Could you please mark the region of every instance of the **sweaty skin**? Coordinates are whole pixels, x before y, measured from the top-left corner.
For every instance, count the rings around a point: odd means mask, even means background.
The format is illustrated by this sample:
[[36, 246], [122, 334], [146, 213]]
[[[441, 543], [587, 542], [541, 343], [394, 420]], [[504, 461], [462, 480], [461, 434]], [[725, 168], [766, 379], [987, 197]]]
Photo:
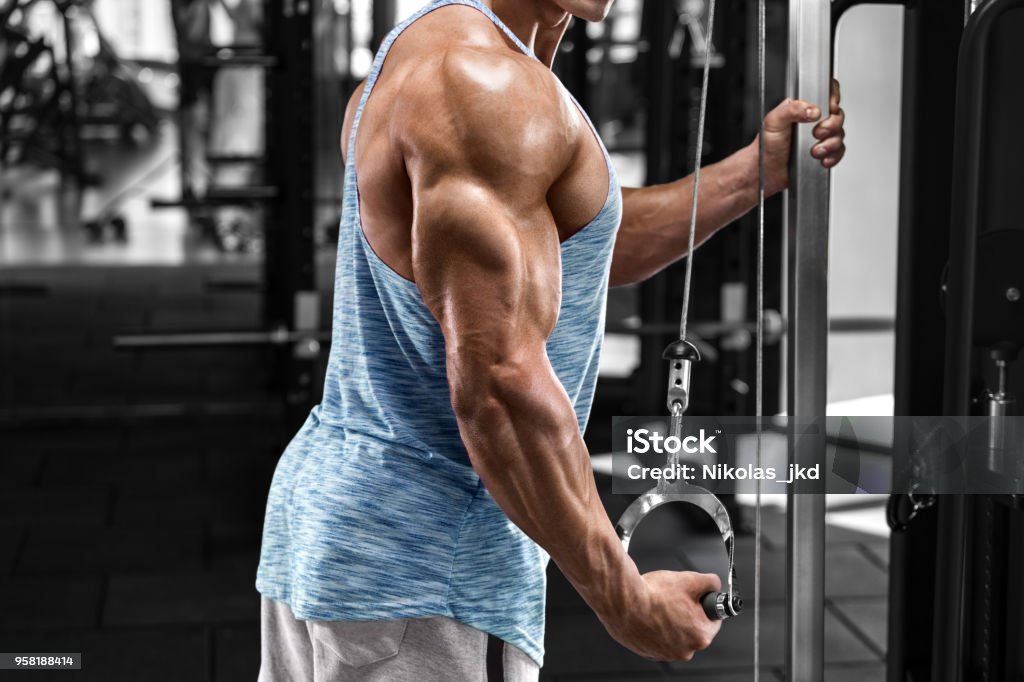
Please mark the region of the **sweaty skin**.
[[[355, 147], [364, 231], [373, 250], [398, 274], [415, 282], [444, 334], [451, 400], [471, 461], [492, 496], [510, 519], [549, 554], [615, 639], [640, 655], [654, 660], [688, 660], [711, 643], [721, 624], [707, 620], [699, 603], [700, 595], [722, 588], [717, 575], [662, 571], [641, 575], [622, 547], [600, 501], [587, 452], [570, 401], [548, 361], [545, 344], [555, 324], [561, 301], [560, 244], [597, 216], [607, 197], [608, 168], [594, 135], [548, 67], [571, 16], [600, 21], [613, 0], [491, 0], [491, 7], [541, 61], [524, 56], [483, 14], [466, 6], [447, 6], [425, 16], [396, 40], [362, 117]], [[624, 191], [624, 217], [613, 255], [613, 285], [643, 280], [686, 254], [691, 178], [660, 186]], [[757, 143], [703, 170], [697, 243], [755, 206], [757, 189]], [[791, 124], [819, 119], [818, 112], [805, 103], [785, 101], [766, 117], [767, 189], [771, 194], [785, 188]], [[835, 165], [843, 154], [843, 118], [834, 89], [831, 117], [816, 128], [824, 166]], [[345, 150], [362, 86], [351, 100], [342, 133]]]

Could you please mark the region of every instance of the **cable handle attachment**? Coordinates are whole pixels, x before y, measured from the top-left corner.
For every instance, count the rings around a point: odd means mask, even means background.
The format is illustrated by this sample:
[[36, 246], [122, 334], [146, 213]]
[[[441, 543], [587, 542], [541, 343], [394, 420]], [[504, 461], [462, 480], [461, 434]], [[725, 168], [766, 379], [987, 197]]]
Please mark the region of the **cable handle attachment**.
[[[693, 505], [703, 510], [714, 522], [720, 534], [728, 556], [728, 570], [724, 591], [703, 594], [699, 600], [706, 615], [710, 620], [722, 620], [738, 615], [743, 607], [743, 600], [735, 586], [734, 553], [734, 533], [727, 509], [712, 492], [702, 487], [682, 480], [661, 478], [655, 488], [639, 496], [625, 511], [616, 525], [616, 531], [627, 553], [636, 526], [650, 513], [664, 504], [681, 503]], [[691, 370], [694, 362], [699, 362], [701, 358], [699, 351], [693, 344], [681, 338], [668, 346], [662, 355], [670, 364], [667, 394], [667, 406], [671, 415], [669, 435], [681, 439], [683, 415], [689, 404]], [[670, 452], [667, 459], [668, 468], [674, 471], [679, 468], [678, 453]]]
[[695, 345], [683, 339], [678, 339], [669, 345], [663, 353], [662, 357], [669, 362], [670, 367], [668, 378], [666, 406], [670, 414], [674, 415], [685, 413], [689, 406], [691, 371], [693, 363], [701, 360], [700, 352]]
[[632, 537], [640, 523], [654, 510], [666, 504], [679, 503], [692, 505], [704, 511], [714, 522], [720, 534], [728, 559], [728, 567], [722, 592], [708, 592], [700, 597], [700, 602], [707, 617], [712, 620], [723, 620], [739, 615], [743, 608], [743, 600], [736, 586], [735, 563], [735, 538], [728, 511], [720, 500], [706, 488], [684, 481], [676, 480], [664, 486], [660, 486], [641, 495], [627, 508], [616, 524], [616, 531], [624, 549], [628, 552]]

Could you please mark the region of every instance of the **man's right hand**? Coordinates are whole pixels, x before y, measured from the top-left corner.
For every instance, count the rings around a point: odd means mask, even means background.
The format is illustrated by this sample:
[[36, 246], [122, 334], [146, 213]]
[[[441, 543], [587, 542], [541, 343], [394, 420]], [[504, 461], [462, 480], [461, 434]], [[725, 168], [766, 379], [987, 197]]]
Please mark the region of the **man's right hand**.
[[702, 595], [721, 590], [721, 579], [716, 575], [691, 572], [655, 571], [640, 576], [643, 584], [636, 606], [627, 612], [599, 615], [610, 635], [621, 644], [647, 659], [662, 661], [690, 661], [696, 652], [708, 648], [721, 627], [721, 621], [709, 620], [700, 602]]

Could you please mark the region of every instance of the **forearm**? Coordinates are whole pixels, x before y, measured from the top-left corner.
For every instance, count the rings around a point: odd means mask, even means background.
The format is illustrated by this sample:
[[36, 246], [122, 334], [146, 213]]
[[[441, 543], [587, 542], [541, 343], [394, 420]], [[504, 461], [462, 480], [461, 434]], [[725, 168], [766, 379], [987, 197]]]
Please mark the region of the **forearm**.
[[635, 565], [623, 549], [598, 495], [587, 449], [580, 434], [572, 405], [547, 362], [533, 368], [501, 369], [504, 378], [479, 378], [457, 390], [456, 407], [462, 433], [474, 467], [492, 496], [512, 522], [548, 552], [559, 568], [600, 618], [626, 612], [637, 600], [642, 581]]
[[[642, 281], [687, 255], [694, 177], [690, 175], [675, 182], [638, 189], [625, 189], [623, 195], [623, 219], [614, 250], [611, 274], [611, 285], [616, 286]], [[698, 246], [723, 227], [736, 220], [757, 205], [757, 146], [751, 144], [720, 162], [701, 168], [700, 189], [694, 246]]]

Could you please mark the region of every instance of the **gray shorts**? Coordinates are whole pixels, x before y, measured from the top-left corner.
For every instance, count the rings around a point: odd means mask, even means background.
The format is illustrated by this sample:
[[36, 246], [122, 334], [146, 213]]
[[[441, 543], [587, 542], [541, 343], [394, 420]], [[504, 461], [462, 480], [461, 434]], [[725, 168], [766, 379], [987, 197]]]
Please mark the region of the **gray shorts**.
[[263, 598], [261, 610], [261, 667], [258, 682], [537, 682], [540, 670], [535, 662], [519, 649], [483, 632], [448, 618], [440, 617], [369, 621], [298, 621], [286, 604]]

